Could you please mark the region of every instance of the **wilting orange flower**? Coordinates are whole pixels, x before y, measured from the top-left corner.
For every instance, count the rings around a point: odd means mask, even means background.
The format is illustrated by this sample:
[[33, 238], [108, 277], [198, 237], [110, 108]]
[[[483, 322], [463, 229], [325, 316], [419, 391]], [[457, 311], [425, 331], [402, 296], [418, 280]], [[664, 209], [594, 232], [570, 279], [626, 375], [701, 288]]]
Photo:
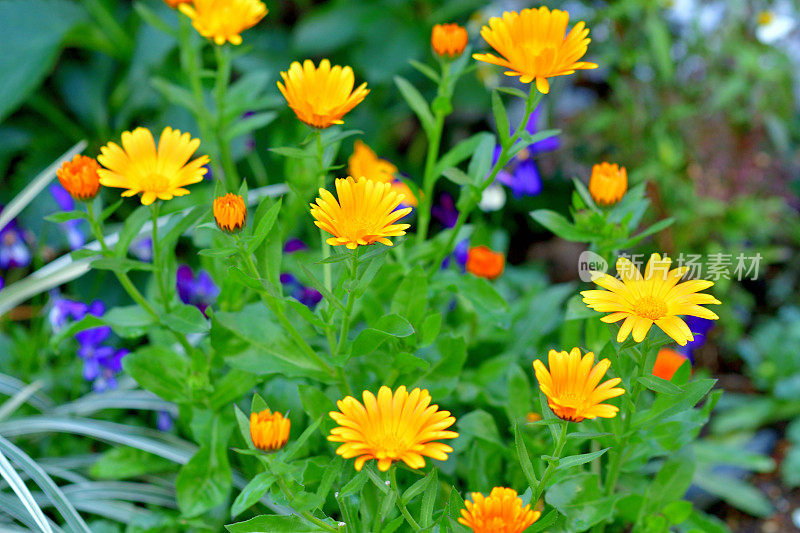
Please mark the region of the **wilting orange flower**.
[[362, 178], [357, 181], [350, 177], [346, 179], [336, 179], [335, 184], [339, 201], [325, 188], [319, 188], [320, 197], [316, 199], [316, 204], [311, 204], [311, 213], [315, 220], [315, 225], [332, 235], [326, 242], [333, 246], [344, 245], [350, 249], [379, 242], [392, 247], [392, 243], [387, 237], [404, 235], [410, 224], [394, 224], [400, 219], [409, 213], [413, 208], [397, 208], [404, 197], [393, 192], [390, 184], [377, 182]]
[[530, 504], [524, 506], [521, 499], [513, 489], [502, 487], [494, 487], [488, 498], [477, 492], [471, 493], [472, 501], [465, 501], [465, 509], [462, 509], [458, 522], [472, 529], [473, 533], [521, 533], [539, 519], [541, 512], [531, 510]]
[[222, 230], [231, 233], [240, 231], [244, 226], [246, 221], [247, 211], [244, 200], [240, 195], [229, 193], [221, 197], [216, 198], [213, 203], [213, 214], [218, 227]]
[[354, 144], [354, 149], [353, 153], [348, 160], [348, 174], [357, 179], [362, 177], [382, 183], [388, 183], [393, 181], [398, 170], [396, 166], [387, 160], [379, 158], [375, 152], [370, 147], [360, 140], [356, 140]]
[[582, 21], [577, 23], [568, 34], [566, 30], [570, 15], [566, 11], [550, 10], [544, 6], [537, 9], [524, 9], [520, 12], [504, 12], [502, 18], [494, 17], [489, 20], [489, 25], [482, 28], [481, 35], [492, 48], [499, 53], [500, 57], [490, 54], [473, 54], [474, 59], [501, 66], [510, 69], [504, 73], [509, 76], [519, 76], [522, 83], [529, 83], [535, 80], [537, 89], [546, 95], [549, 91], [549, 77], [572, 74], [575, 70], [598, 68], [595, 63], [577, 61], [585, 55], [590, 40], [587, 36], [589, 32]]
[[654, 323], [681, 346], [694, 339], [692, 332], [680, 316], [694, 316], [711, 320], [720, 318], [715, 314], [701, 305], [720, 304], [719, 300], [710, 295], [698, 292], [715, 285], [712, 281], [694, 280], [678, 283], [690, 267], [686, 266], [669, 270], [671, 260], [667, 257], [661, 258], [659, 254], [652, 254], [648, 262], [643, 276], [638, 269], [629, 259], [620, 256], [615, 267], [622, 280], [601, 272], [592, 272], [592, 281], [605, 290], [589, 290], [581, 292], [587, 306], [601, 313], [612, 313], [601, 318], [602, 322], [613, 323], [625, 319], [617, 335], [618, 342], [622, 342], [632, 333], [635, 342], [642, 342]]
[[458, 433], [446, 430], [456, 422], [448, 411], [438, 411], [438, 405], [430, 405], [431, 397], [427, 390], [416, 388], [408, 393], [405, 386], [401, 386], [393, 393], [389, 387], [381, 386], [377, 398], [369, 391], [363, 391], [363, 404], [350, 395], [337, 402], [340, 412], [333, 411], [328, 414], [340, 425], [331, 430], [328, 441], [343, 443], [335, 452], [347, 460], [356, 456], [355, 469], [359, 472], [367, 460], [375, 459], [379, 470], [386, 472], [394, 461], [402, 461], [415, 470], [424, 467], [426, 457], [444, 461], [453, 448], [435, 440], [458, 438]]
[[270, 409], [266, 409], [258, 413], [253, 412], [250, 416], [250, 431], [252, 442], [256, 448], [266, 451], [276, 451], [282, 448], [288, 441], [290, 432], [291, 422], [287, 417], [278, 412], [271, 413]]
[[178, 6], [180, 11], [190, 18], [195, 29], [203, 36], [213, 40], [216, 44], [221, 46], [227, 41], [235, 45], [242, 44], [242, 39], [240, 33], [256, 25], [268, 12], [265, 4], [259, 0], [193, 0], [193, 2], [183, 2]]
[[495, 252], [485, 246], [478, 246], [469, 248], [466, 266], [466, 270], [471, 273], [479, 277], [483, 277], [491, 280], [497, 278], [503, 273], [505, 264], [505, 256], [501, 253]]
[[102, 147], [97, 161], [105, 167], [98, 170], [101, 184], [107, 187], [128, 189], [121, 196], [127, 197], [142, 193], [141, 203], [150, 206], [156, 199], [169, 200], [176, 196], [189, 194], [185, 186], [200, 182], [207, 171], [208, 156], [204, 155], [186, 163], [200, 145], [199, 139], [191, 139], [190, 134], [167, 127], [162, 131], [157, 150], [152, 133], [148, 130], [140, 127], [131, 132], [122, 132], [122, 147], [112, 142]]
[[100, 183], [98, 174], [99, 166], [96, 160], [87, 156], [76, 154], [71, 161], [65, 161], [56, 173], [59, 181], [72, 197], [78, 200], [89, 200], [95, 197], [99, 191]]
[[569, 352], [550, 350], [548, 356], [549, 371], [539, 359], [533, 362], [534, 371], [542, 391], [548, 399], [548, 404], [555, 415], [564, 420], [578, 422], [587, 419], [615, 417], [620, 408], [601, 402], [625, 394], [624, 389], [615, 387], [621, 382], [621, 378], [613, 378], [599, 384], [610, 366], [610, 362], [607, 358], [594, 365], [595, 355], [590, 351], [582, 357], [580, 349], [576, 347]]
[[670, 381], [676, 372], [688, 359], [685, 355], [670, 348], [661, 348], [658, 353], [653, 370], [653, 375]]
[[318, 128], [326, 128], [334, 124], [343, 124], [342, 117], [362, 101], [369, 92], [364, 82], [354, 92], [354, 74], [349, 66], [342, 67], [337, 65], [332, 67], [328, 59], [323, 59], [316, 69], [312, 60], [305, 60], [302, 65], [298, 62], [293, 62], [288, 71], [280, 73], [285, 85], [279, 81], [277, 85], [289, 105], [301, 121]]
[[434, 50], [438, 55], [442, 56], [446, 55], [453, 58], [462, 54], [468, 42], [468, 35], [466, 29], [454, 23], [448, 24], [438, 24], [433, 27], [431, 38], [431, 43]]
[[595, 202], [599, 205], [611, 205], [620, 201], [626, 192], [628, 184], [626, 168], [617, 164], [610, 164], [606, 162], [593, 165], [589, 186], [590, 193]]
[[170, 7], [174, 9], [175, 8], [179, 5], [183, 3], [189, 3], [193, 1], [191, 0], [164, 0], [165, 3]]

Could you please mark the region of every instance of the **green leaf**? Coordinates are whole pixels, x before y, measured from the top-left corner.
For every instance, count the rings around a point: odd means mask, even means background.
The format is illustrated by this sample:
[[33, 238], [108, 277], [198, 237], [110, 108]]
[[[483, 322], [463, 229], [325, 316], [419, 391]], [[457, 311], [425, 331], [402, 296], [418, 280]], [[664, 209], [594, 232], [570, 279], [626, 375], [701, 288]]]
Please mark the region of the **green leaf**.
[[231, 516], [235, 517], [255, 504], [270, 488], [277, 479], [275, 475], [269, 472], [261, 472], [252, 479], [248, 483], [236, 498], [233, 503], [231, 509]]
[[268, 150], [282, 156], [295, 159], [307, 159], [316, 157], [316, 154], [306, 150], [294, 147], [275, 147]]
[[131, 270], [151, 271], [155, 270], [153, 264], [121, 257], [101, 257], [91, 262], [91, 268], [102, 270], [110, 270], [119, 273], [126, 273]]
[[510, 95], [518, 97], [526, 101], [529, 96], [520, 90], [514, 87], [507, 87], [501, 86], [494, 89], [497, 91], [503, 92]]
[[226, 258], [238, 253], [238, 249], [235, 247], [223, 247], [221, 248], [216, 248], [202, 249], [198, 251], [198, 255], [206, 257], [213, 257]]
[[221, 378], [216, 379], [214, 383], [214, 391], [209, 400], [211, 408], [217, 410], [241, 398], [245, 393], [249, 391], [261, 381], [260, 377], [253, 373], [232, 368]]
[[508, 117], [502, 99], [497, 91], [491, 91], [491, 97], [492, 111], [494, 116], [497, 133], [499, 140], [500, 146], [507, 146], [510, 138], [510, 127]]
[[409, 62], [414, 68], [433, 81], [433, 82], [438, 84], [440, 78], [438, 73], [434, 69], [427, 65], [413, 59], [409, 60]]
[[208, 321], [201, 311], [196, 307], [192, 305], [180, 305], [164, 316], [164, 323], [177, 332], [185, 334], [202, 333], [208, 331], [209, 327]]
[[115, 307], [108, 311], [102, 318], [105, 323], [110, 326], [119, 335], [125, 337], [135, 337], [143, 335], [149, 327], [154, 324], [154, 320], [149, 313], [137, 305], [128, 306]]
[[566, 531], [585, 531], [594, 525], [613, 517], [615, 503], [619, 495], [603, 496], [599, 481], [598, 475], [585, 472], [563, 479], [549, 487], [545, 494], [545, 501], [556, 508], [566, 518]]
[[82, 211], [68, 211], [64, 212], [58, 212], [44, 217], [44, 220], [51, 222], [57, 223], [61, 223], [73, 220], [81, 220], [86, 219], [86, 213]]
[[683, 389], [667, 380], [654, 375], [645, 375], [637, 378], [638, 381], [647, 388], [656, 392], [675, 395], [683, 393]]
[[472, 182], [471, 178], [463, 171], [455, 167], [444, 168], [441, 174], [443, 175], [452, 182], [457, 185], [466, 186], [471, 184]]
[[477, 185], [483, 183], [492, 169], [492, 162], [496, 145], [495, 138], [492, 134], [488, 134], [481, 139], [472, 156], [469, 164], [467, 173], [473, 184]]
[[445, 169], [455, 167], [465, 160], [471, 157], [475, 152], [478, 146], [485, 141], [487, 137], [491, 138], [493, 134], [486, 132], [481, 132], [470, 137], [460, 142], [441, 157], [435, 166], [434, 175], [438, 177], [444, 173]]
[[426, 373], [416, 379], [413, 385], [427, 388], [434, 398], [440, 398], [448, 395], [456, 386], [467, 356], [465, 339], [448, 334], [440, 336], [436, 343], [437, 348], [441, 355], [441, 359]]
[[432, 136], [435, 128], [435, 120], [427, 103], [417, 89], [405, 79], [399, 76], [395, 76], [394, 80], [403, 97], [418, 117], [423, 128], [429, 138]]
[[177, 40], [178, 38], [178, 34], [174, 29], [164, 22], [162, 18], [143, 2], [138, 1], [134, 3], [134, 8], [139, 16], [150, 25], [159, 30], [173, 37]]
[[147, 206], [140, 206], [127, 216], [124, 223], [114, 250], [116, 257], [124, 257], [127, 253], [133, 240], [139, 233], [146, 220], [150, 219], [151, 213]]
[[758, 517], [770, 516], [775, 510], [767, 497], [759, 490], [745, 482], [731, 476], [724, 476], [707, 471], [703, 471], [694, 476], [693, 482], [699, 487], [721, 498], [731, 505], [741, 510]]
[[515, 444], [518, 459], [523, 472], [528, 482], [529, 487], [535, 487], [539, 484], [534, 470], [533, 465], [524, 442], [524, 438], [521, 432], [518, 424], [514, 426]]
[[436, 469], [432, 468], [430, 472], [425, 476], [418, 480], [403, 492], [401, 499], [402, 502], [407, 505], [417, 496], [423, 493], [434, 480]]
[[[267, 236], [273, 227], [280, 211], [282, 203], [282, 198], [279, 198], [258, 220], [251, 239], [247, 244], [247, 250], [251, 253], [256, 250]], [[262, 202], [272, 201], [268, 196]], [[257, 213], [262, 210], [260, 205]]]
[[152, 77], [151, 84], [165, 99], [171, 103], [189, 110], [196, 115], [205, 111], [198, 108], [197, 103], [192, 93], [187, 89], [159, 77]]
[[111, 480], [127, 479], [149, 474], [153, 474], [173, 470], [174, 463], [156, 455], [132, 447], [122, 446], [113, 448], [103, 453], [97, 461], [91, 466], [90, 471], [91, 476], [98, 479]]
[[285, 453], [283, 459], [284, 461], [289, 462], [296, 456], [308, 440], [317, 430], [322, 422], [323, 418], [329, 415], [325, 414], [318, 417], [315, 422], [306, 427], [303, 432], [298, 438], [291, 440], [289, 446], [285, 449]]
[[3, 82], [0, 86], [0, 123], [24, 101], [30, 93], [38, 87], [51, 70], [58, 56], [63, 37], [78, 23], [86, 18], [86, 13], [81, 4], [66, 0], [5, 0], [0, 3], [0, 48], [4, 51], [0, 55], [0, 78]]
[[229, 128], [227, 130], [225, 134], [226, 141], [230, 142], [239, 137], [253, 131], [264, 127], [274, 121], [277, 117], [277, 113], [273, 111], [268, 111], [254, 114], [237, 122]]
[[190, 518], [201, 514], [221, 504], [226, 500], [232, 484], [232, 476], [227, 456], [227, 445], [232, 428], [231, 423], [224, 423], [220, 421], [220, 415], [216, 414], [211, 422], [207, 439], [194, 456], [181, 468], [175, 483], [176, 497], [179, 508], [184, 516]]
[[424, 492], [421, 506], [420, 519], [420, 525], [425, 528], [429, 527], [431, 525], [434, 506], [437, 498], [439, 485], [438, 482], [438, 469], [433, 468], [428, 476], [431, 478], [431, 479]]
[[176, 402], [187, 401], [191, 398], [187, 389], [190, 377], [190, 370], [188, 360], [174, 352], [158, 345], [150, 345], [139, 349], [123, 358], [123, 367], [137, 382], [140, 386], [152, 392], [166, 400]]
[[565, 469], [584, 464], [592, 461], [601, 456], [611, 448], [605, 448], [598, 451], [564, 457], [559, 460], [557, 469]]
[[488, 412], [478, 409], [461, 416], [457, 422], [458, 432], [462, 438], [469, 437], [504, 447], [505, 445], [500, 436], [494, 419]]
[[536, 221], [559, 237], [566, 240], [574, 242], [590, 242], [594, 239], [594, 235], [588, 233], [578, 229], [561, 214], [545, 209], [538, 209], [529, 213]]
[[317, 533], [325, 530], [314, 525], [307, 523], [299, 517], [294, 516], [262, 515], [246, 521], [227, 525], [224, 527], [231, 533], [262, 533], [266, 532], [275, 533]]

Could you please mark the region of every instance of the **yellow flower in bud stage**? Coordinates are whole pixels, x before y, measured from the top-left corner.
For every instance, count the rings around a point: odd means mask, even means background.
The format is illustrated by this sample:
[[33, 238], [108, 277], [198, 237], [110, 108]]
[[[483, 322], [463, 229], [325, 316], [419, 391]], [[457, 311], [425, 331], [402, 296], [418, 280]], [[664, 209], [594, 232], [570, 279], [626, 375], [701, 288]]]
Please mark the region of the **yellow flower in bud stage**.
[[326, 242], [332, 246], [345, 245], [349, 250], [379, 242], [388, 246], [394, 245], [387, 237], [404, 235], [410, 224], [394, 224], [411, 211], [412, 207], [398, 208], [404, 197], [393, 192], [389, 183], [380, 183], [362, 178], [357, 181], [349, 177], [345, 179], [336, 179], [335, 184], [339, 201], [326, 189], [319, 188], [320, 197], [316, 199], [316, 204], [311, 204], [311, 213], [315, 220], [315, 225], [332, 235]]
[[245, 225], [247, 214], [246, 206], [243, 198], [237, 194], [229, 193], [221, 197], [216, 198], [213, 203], [213, 214], [218, 227], [225, 232], [232, 233], [240, 231]]
[[582, 357], [580, 349], [575, 347], [570, 352], [551, 350], [548, 355], [549, 371], [540, 360], [533, 361], [533, 366], [540, 388], [548, 400], [548, 404], [555, 415], [564, 420], [578, 422], [587, 419], [615, 417], [620, 408], [601, 402], [625, 394], [624, 389], [615, 387], [621, 382], [621, 378], [613, 378], [599, 384], [610, 366], [610, 362], [607, 358], [594, 365], [595, 356], [591, 351]]
[[199, 139], [191, 139], [190, 134], [167, 127], [162, 131], [157, 150], [152, 133], [148, 130], [140, 127], [131, 132], [123, 132], [121, 137], [122, 147], [112, 142], [102, 147], [97, 160], [104, 168], [98, 170], [101, 184], [107, 187], [127, 189], [121, 196], [127, 197], [142, 193], [141, 203], [150, 206], [156, 199], [169, 200], [176, 196], [189, 194], [185, 186], [200, 182], [207, 171], [208, 156], [204, 155], [187, 163], [200, 144]]
[[288, 442], [291, 424], [290, 420], [278, 412], [271, 413], [269, 408], [258, 413], [251, 413], [250, 418], [250, 432], [252, 441], [255, 447], [264, 451], [276, 451], [282, 448]]
[[482, 493], [472, 492], [472, 501], [465, 501], [465, 509], [462, 509], [458, 522], [472, 529], [473, 533], [521, 533], [539, 519], [541, 512], [531, 510], [530, 504], [524, 506], [521, 499], [513, 489], [502, 487], [494, 487], [488, 497], [484, 497]]
[[602, 162], [593, 166], [589, 184], [589, 191], [595, 202], [599, 205], [611, 205], [619, 202], [627, 191], [628, 184], [626, 167], [615, 164], [610, 164], [606, 162]]
[[100, 184], [98, 173], [99, 165], [95, 159], [85, 156], [77, 154], [69, 161], [65, 161], [56, 173], [60, 183], [75, 200], [89, 200], [94, 198], [97, 194], [99, 190]]
[[468, 43], [468, 35], [466, 29], [456, 24], [453, 23], [449, 24], [438, 24], [433, 27], [431, 38], [432, 47], [438, 55], [453, 58], [462, 54]]
[[348, 160], [348, 174], [357, 179], [363, 177], [381, 183], [388, 183], [393, 181], [398, 170], [396, 166], [387, 160], [379, 158], [375, 152], [370, 147], [360, 140], [356, 140], [354, 144], [354, 149], [353, 153]]
[[448, 411], [439, 411], [437, 405], [430, 405], [431, 397], [427, 390], [416, 388], [409, 393], [403, 385], [393, 393], [389, 387], [381, 386], [377, 398], [369, 391], [363, 391], [363, 404], [350, 395], [337, 402], [340, 412], [334, 411], [329, 413], [339, 426], [331, 430], [328, 441], [342, 443], [335, 452], [347, 460], [356, 456], [355, 469], [359, 472], [367, 460], [375, 459], [379, 470], [386, 472], [394, 461], [403, 461], [411, 468], [417, 469], [425, 467], [425, 457], [444, 461], [454, 449], [435, 440], [458, 438], [458, 433], [446, 430], [456, 422]]
[[688, 265], [669, 270], [671, 259], [652, 253], [643, 275], [629, 259], [620, 256], [615, 267], [622, 280], [601, 272], [592, 272], [592, 281], [605, 290], [588, 290], [581, 293], [587, 306], [601, 313], [612, 313], [601, 318], [602, 322], [613, 323], [625, 319], [617, 335], [618, 342], [622, 342], [632, 333], [635, 342], [642, 342], [654, 323], [681, 346], [694, 339], [692, 332], [680, 316], [694, 316], [711, 320], [720, 318], [702, 305], [722, 303], [709, 294], [698, 293], [714, 285], [712, 281], [699, 280], [679, 281], [688, 270]]
[[505, 74], [509, 76], [519, 76], [522, 83], [529, 83], [535, 80], [537, 89], [544, 94], [549, 93], [549, 82], [547, 78], [571, 74], [580, 69], [593, 69], [599, 66], [593, 63], [579, 61], [585, 54], [590, 40], [587, 36], [589, 32], [582, 21], [577, 23], [568, 34], [566, 30], [569, 20], [569, 13], [559, 10], [550, 10], [544, 6], [537, 9], [524, 9], [520, 12], [504, 12], [502, 17], [494, 17], [489, 20], [489, 25], [482, 28], [481, 35], [487, 43], [499, 53], [500, 57], [489, 53], [472, 55], [474, 59], [508, 68]]
[[181, 3], [178, 7], [180, 11], [191, 19], [194, 27], [202, 36], [213, 40], [218, 45], [223, 45], [226, 41], [238, 46], [242, 43], [241, 32], [254, 26], [266, 15], [268, 11], [264, 3], [259, 0], [192, 0], [194, 1]]
[[301, 121], [316, 128], [326, 128], [334, 124], [343, 124], [342, 117], [360, 103], [369, 92], [366, 83], [362, 83], [357, 89], [353, 90], [355, 78], [352, 69], [348, 66], [342, 67], [337, 65], [332, 67], [328, 59], [323, 59], [317, 68], [311, 60], [305, 60], [302, 65], [298, 62], [293, 62], [288, 71], [280, 73], [284, 83], [277, 82], [278, 87], [290, 107]]

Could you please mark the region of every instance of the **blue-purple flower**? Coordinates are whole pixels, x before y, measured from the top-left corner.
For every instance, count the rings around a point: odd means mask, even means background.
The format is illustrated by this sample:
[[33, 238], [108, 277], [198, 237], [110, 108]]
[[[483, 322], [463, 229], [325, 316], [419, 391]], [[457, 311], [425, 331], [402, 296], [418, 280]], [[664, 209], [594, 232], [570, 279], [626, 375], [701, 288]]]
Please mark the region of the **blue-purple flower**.
[[152, 237], [141, 237], [134, 240], [129, 249], [130, 253], [143, 262], [152, 262], [153, 256]]
[[285, 243], [283, 250], [284, 253], [289, 254], [300, 251], [303, 251], [309, 249], [305, 242], [298, 238], [289, 238]]
[[[560, 145], [560, 140], [556, 135], [536, 142], [529, 145], [518, 152], [497, 175], [497, 180], [511, 189], [515, 198], [526, 196], [534, 196], [540, 194], [542, 190], [542, 180], [533, 156], [541, 153], [556, 150]], [[525, 128], [528, 133], [535, 135], [539, 130], [538, 126], [541, 109], [537, 107], [530, 116]], [[493, 158], [493, 165], [497, 162], [502, 147], [496, 146]]]
[[99, 300], [94, 300], [90, 305], [79, 301], [75, 301], [59, 297], [56, 292], [52, 294], [51, 301], [50, 310], [48, 314], [48, 319], [54, 332], [57, 332], [65, 326], [68, 321], [80, 321], [88, 314], [96, 316], [102, 316], [105, 311], [105, 306], [103, 302]]
[[707, 334], [715, 326], [715, 321], [703, 318], [691, 316], [682, 317], [693, 334], [693, 340], [687, 342], [685, 346], [677, 348], [679, 351], [689, 358], [692, 364], [694, 364], [694, 351], [700, 348], [706, 342]]
[[26, 242], [24, 233], [18, 226], [13, 218], [4, 228], [0, 229], [0, 269], [5, 269], [25, 267], [31, 263], [31, 253]]
[[[60, 226], [64, 232], [70, 249], [73, 250], [80, 248], [85, 244], [85, 237], [84, 233], [81, 229], [82, 221], [78, 218], [61, 223]], [[50, 192], [59, 207], [63, 211], [73, 211], [75, 208], [75, 201], [68, 191], [61, 185], [57, 183], [50, 186]]]
[[74, 338], [79, 342], [78, 356], [84, 360], [83, 376], [86, 380], [92, 382], [94, 391], [99, 392], [117, 387], [116, 374], [122, 370], [122, 358], [129, 353], [127, 349], [119, 349], [103, 344], [111, 334], [111, 329], [107, 326], [95, 327], [77, 333]]
[[462, 273], [465, 271], [469, 253], [469, 239], [467, 238], [458, 242], [452, 253], [445, 258], [442, 263], [441, 268], [444, 269], [449, 268], [451, 257]]
[[192, 268], [187, 265], [180, 265], [177, 270], [176, 277], [176, 286], [179, 298], [184, 304], [193, 305], [199, 309], [205, 315], [206, 308], [215, 302], [220, 291], [208, 273], [204, 270], [200, 270], [195, 278]]
[[284, 273], [280, 275], [280, 282], [287, 291], [289, 295], [308, 307], [313, 310], [322, 299], [322, 294], [312, 287], [305, 286], [298, 281], [296, 277], [288, 273]]
[[439, 202], [431, 207], [431, 215], [445, 228], [452, 228], [456, 225], [459, 214], [452, 196], [447, 193], [442, 193], [439, 197]]

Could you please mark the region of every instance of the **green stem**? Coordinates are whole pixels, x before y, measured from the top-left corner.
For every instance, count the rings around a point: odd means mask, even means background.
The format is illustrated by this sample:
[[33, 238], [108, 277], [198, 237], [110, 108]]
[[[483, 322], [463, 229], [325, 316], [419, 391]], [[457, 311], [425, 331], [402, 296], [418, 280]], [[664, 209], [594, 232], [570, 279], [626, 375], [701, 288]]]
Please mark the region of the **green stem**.
[[[557, 466], [557, 461], [553, 460], [549, 462], [549, 463], [540, 481], [535, 490], [531, 501], [535, 504], [539, 499], [544, 491], [549, 480]], [[556, 442], [553, 457], [560, 459], [567, 440], [568, 421], [562, 420], [561, 427], [562, 427], [561, 432]]]
[[[417, 232], [417, 242], [422, 243], [427, 237], [430, 222], [434, 188], [439, 176], [434, 173], [439, 154], [441, 140], [445, 117], [450, 113], [438, 107], [434, 110], [435, 122], [434, 130], [428, 140], [428, 148], [423, 176], [423, 185], [420, 209], [418, 211], [419, 220]], [[449, 89], [449, 63], [443, 62], [442, 73], [439, 83], [438, 95], [445, 97]]]
[[96, 21], [98, 26], [106, 31], [110, 34], [109, 39], [110, 43], [116, 43], [119, 49], [120, 57], [127, 57], [129, 52], [133, 46], [132, 41], [128, 34], [119, 24], [113, 14], [109, 12], [99, 0], [84, 0], [84, 5], [87, 10]]
[[225, 103], [231, 70], [230, 57], [227, 46], [214, 46], [217, 65], [217, 73], [215, 87], [216, 106], [217, 110], [216, 134], [219, 152], [224, 171], [226, 185], [229, 192], [237, 192], [240, 183], [240, 179], [230, 150], [230, 146], [225, 134]]
[[396, 476], [396, 465], [393, 464], [390, 470], [390, 484], [395, 494], [397, 505], [401, 513], [414, 531], [421, 531], [421, 527], [408, 510], [406, 506], [402, 501]]
[[357, 280], [358, 266], [358, 248], [352, 252], [349, 279], [351, 283], [351, 287], [347, 292], [346, 308], [343, 316], [339, 338], [334, 359], [340, 355], [345, 342], [349, 333], [352, 316], [352, 310], [354, 305], [355, 299], [352, 294], [353, 290], [352, 284]]
[[[331, 525], [318, 518], [308, 511], [295, 511], [301, 516], [310, 522], [326, 531], [335, 532], [340, 530], [336, 527]], [[290, 489], [281, 476], [276, 474], [277, 482], [280, 489], [283, 492], [290, 504], [295, 498], [294, 492]], [[274, 474], [274, 473], [270, 467], [270, 471]]]
[[461, 209], [455, 226], [451, 231], [446, 245], [441, 248], [431, 268], [429, 277], [438, 271], [443, 260], [452, 251], [455, 241], [471, 212], [477, 205], [485, 189], [494, 182], [497, 175], [507, 163], [509, 158], [508, 153], [521, 136], [531, 114], [541, 100], [542, 94], [532, 86], [526, 104], [525, 112], [521, 121], [514, 134], [501, 148], [500, 154], [489, 175], [481, 184], [472, 191], [472, 196], [465, 206]]
[[160, 248], [160, 243], [158, 237], [158, 223], [160, 207], [160, 202], [155, 202], [151, 204], [152, 222], [152, 234], [153, 264], [155, 268], [154, 272], [161, 301], [165, 311], [169, 312], [171, 305], [168, 296], [168, 290], [164, 276], [165, 272], [164, 265], [162, 265], [162, 254]]
[[[318, 166], [319, 188], [324, 188], [327, 174], [325, 170], [324, 155], [324, 148], [322, 140], [321, 130], [316, 129], [315, 134], [316, 153]], [[328, 291], [332, 291], [332, 271], [330, 263], [323, 263], [323, 284]], [[325, 259], [330, 256], [330, 245], [327, 244], [324, 230], [320, 229], [321, 247], [322, 258]]]

